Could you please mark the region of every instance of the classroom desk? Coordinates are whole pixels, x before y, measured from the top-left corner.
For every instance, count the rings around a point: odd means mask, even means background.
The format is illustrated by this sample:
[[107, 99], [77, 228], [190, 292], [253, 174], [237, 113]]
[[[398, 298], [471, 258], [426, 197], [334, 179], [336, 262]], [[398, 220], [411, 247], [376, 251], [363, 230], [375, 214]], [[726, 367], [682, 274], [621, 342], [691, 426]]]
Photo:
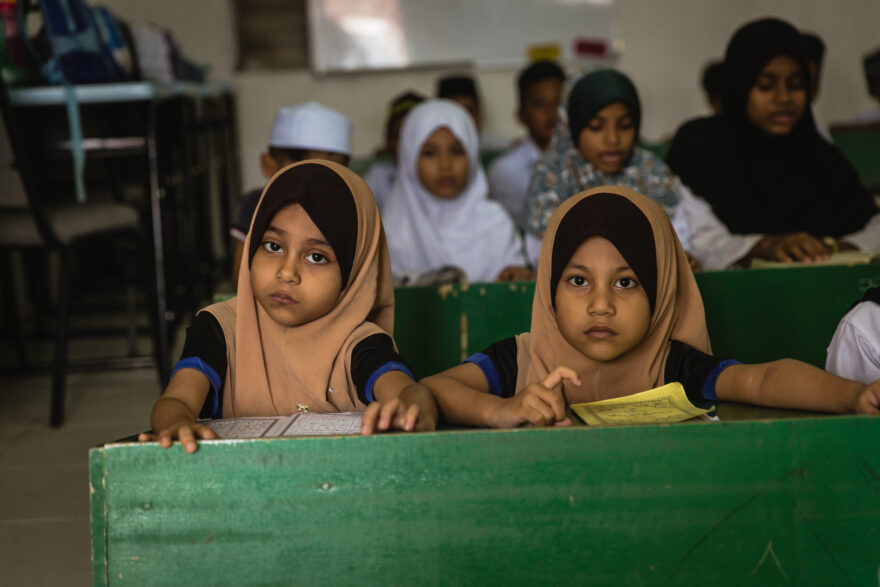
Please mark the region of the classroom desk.
[[[170, 141], [160, 145], [157, 124], [159, 106], [166, 101], [180, 98], [193, 102], [198, 115], [205, 100], [231, 95], [231, 89], [226, 84], [200, 84], [188, 82], [178, 82], [168, 85], [161, 85], [150, 82], [124, 82], [120, 83], [80, 85], [73, 88], [79, 106], [131, 104], [143, 106], [144, 119], [143, 136], [130, 136], [118, 138], [89, 137], [84, 139], [83, 145], [87, 153], [94, 152], [108, 153], [116, 151], [124, 155], [142, 153], [146, 157], [148, 173], [149, 216], [157, 295], [155, 301], [160, 319], [158, 324], [160, 345], [157, 354], [161, 378], [165, 381], [170, 373], [169, 343], [169, 322], [179, 317], [169, 305], [169, 296], [177, 290], [184, 289], [185, 294], [192, 296], [197, 289], [198, 268], [193, 266], [192, 257], [187, 251], [168, 250], [163, 240], [169, 236], [163, 233], [163, 213], [162, 202], [170, 188], [160, 175], [162, 149], [171, 148]], [[10, 89], [10, 103], [17, 108], [61, 108], [65, 103], [65, 89], [61, 86], [41, 86]], [[174, 258], [179, 254], [188, 262], [183, 274], [187, 282], [183, 285], [168, 282], [166, 258], [169, 254]], [[207, 162], [212, 168], [233, 169], [234, 147], [225, 142]], [[205, 219], [197, 216], [189, 219], [195, 223], [194, 228], [182, 230], [184, 248], [196, 249], [192, 241], [192, 232]], [[226, 202], [218, 207], [227, 211], [221, 218], [228, 220], [228, 208], [231, 196], [226, 196]], [[174, 129], [183, 144], [187, 142], [182, 135], [187, 129]], [[227, 186], [225, 191], [231, 194], [238, 186]], [[216, 250], [219, 237], [213, 234], [213, 245]], [[224, 165], [213, 161], [218, 157], [226, 159]], [[59, 147], [70, 149], [69, 141]], [[190, 299], [188, 304], [196, 306], [196, 300]], [[193, 168], [192, 160], [185, 163]]]
[[151, 445], [111, 444], [90, 451], [90, 492], [94, 585], [267, 584], [497, 584], [684, 585], [875, 584], [880, 566], [880, 451], [876, 451], [880, 418], [815, 416], [635, 427], [447, 431], [376, 436], [214, 441], [203, 443], [195, 455]]

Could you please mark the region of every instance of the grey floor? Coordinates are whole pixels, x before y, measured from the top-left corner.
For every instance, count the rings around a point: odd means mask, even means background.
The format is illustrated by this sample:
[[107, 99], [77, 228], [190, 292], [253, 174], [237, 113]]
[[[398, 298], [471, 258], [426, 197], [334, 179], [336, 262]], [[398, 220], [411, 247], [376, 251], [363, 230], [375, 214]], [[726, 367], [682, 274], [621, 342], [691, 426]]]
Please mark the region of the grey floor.
[[68, 376], [66, 421], [59, 430], [48, 427], [50, 378], [49, 374], [24, 376], [0, 376], [0, 586], [91, 585], [89, 507], [88, 452], [90, 448], [143, 431], [149, 427], [149, 413], [160, 391], [156, 369], [142, 369], [73, 373]]

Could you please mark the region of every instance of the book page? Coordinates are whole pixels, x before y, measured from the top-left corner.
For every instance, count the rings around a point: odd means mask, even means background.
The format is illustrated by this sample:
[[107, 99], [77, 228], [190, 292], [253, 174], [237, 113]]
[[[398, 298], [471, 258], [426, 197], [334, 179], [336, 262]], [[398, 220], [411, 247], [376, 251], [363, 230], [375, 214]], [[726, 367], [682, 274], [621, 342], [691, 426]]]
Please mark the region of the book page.
[[264, 417], [224, 419], [199, 421], [199, 423], [207, 426], [219, 435], [220, 438], [258, 438], [268, 436], [269, 431], [280, 421], [289, 419], [284, 417]]
[[345, 413], [331, 413], [327, 414], [315, 413], [302, 413], [292, 416], [290, 423], [278, 434], [282, 436], [303, 436], [346, 435], [360, 435], [362, 413], [356, 412], [347, 412]]
[[880, 253], [868, 251], [839, 251], [831, 254], [825, 261], [807, 262], [799, 262], [787, 263], [757, 258], [752, 259], [749, 267], [753, 269], [760, 268], [780, 268], [804, 266], [835, 265], [849, 265], [872, 264], [880, 263]]
[[586, 403], [572, 404], [571, 409], [586, 423], [591, 426], [663, 423], [678, 422], [707, 414], [710, 410], [703, 410], [692, 405], [688, 400], [681, 384], [674, 382], [661, 387], [628, 396]]
[[335, 413], [314, 413], [304, 412], [288, 416], [235, 418], [199, 421], [216, 432], [221, 438], [228, 439], [263, 438], [287, 436], [309, 436], [354, 435], [360, 434], [361, 420], [362, 413], [357, 412]]

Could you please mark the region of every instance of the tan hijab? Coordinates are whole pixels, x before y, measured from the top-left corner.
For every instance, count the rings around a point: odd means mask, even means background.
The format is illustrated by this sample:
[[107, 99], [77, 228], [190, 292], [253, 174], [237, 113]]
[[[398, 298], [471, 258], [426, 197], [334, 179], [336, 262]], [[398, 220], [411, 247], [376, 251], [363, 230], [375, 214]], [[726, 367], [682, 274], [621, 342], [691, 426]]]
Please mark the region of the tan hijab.
[[[568, 402], [575, 403], [625, 396], [663, 385], [665, 363], [670, 347], [670, 340], [678, 340], [706, 353], [711, 353], [701, 297], [685, 254], [664, 211], [652, 200], [628, 188], [603, 186], [579, 194], [565, 201], [551, 217], [544, 236], [539, 264], [530, 332], [518, 336], [518, 368], [517, 391], [546, 377], [550, 371], [559, 366], [572, 367], [579, 375], [583, 384], [579, 387], [564, 381], [564, 394]], [[567, 263], [577, 246], [591, 236], [603, 236], [615, 245], [636, 273], [652, 300], [652, 315], [648, 333], [639, 345], [614, 361], [602, 363], [585, 357], [567, 342], [558, 329], [554, 306], [552, 281]], [[655, 284], [649, 279], [656, 268]], [[562, 222], [569, 214], [573, 215], [567, 223]], [[554, 270], [554, 251], [558, 257]], [[564, 229], [556, 242], [562, 224]], [[652, 241], [654, 254], [650, 254]]]
[[[237, 297], [204, 309], [218, 318], [226, 339], [228, 363], [223, 399], [223, 417], [289, 415], [304, 406], [313, 412], [361, 411], [366, 407], [359, 400], [350, 373], [352, 351], [357, 343], [372, 334], [393, 332], [393, 291], [387, 245], [376, 203], [366, 183], [352, 171], [333, 162], [312, 160], [288, 166], [276, 173], [264, 189], [244, 245]], [[250, 260], [266, 226], [277, 211], [292, 203], [300, 203], [334, 248], [343, 272], [344, 287], [334, 308], [326, 315], [298, 327], [284, 327], [272, 320], [254, 297], [250, 280]], [[353, 198], [356, 219], [348, 227], [326, 221], [335, 209], [351, 208], [345, 197]], [[336, 250], [333, 234], [338, 239], [353, 241], [353, 256]], [[347, 281], [345, 275], [346, 257], [350, 268]]]

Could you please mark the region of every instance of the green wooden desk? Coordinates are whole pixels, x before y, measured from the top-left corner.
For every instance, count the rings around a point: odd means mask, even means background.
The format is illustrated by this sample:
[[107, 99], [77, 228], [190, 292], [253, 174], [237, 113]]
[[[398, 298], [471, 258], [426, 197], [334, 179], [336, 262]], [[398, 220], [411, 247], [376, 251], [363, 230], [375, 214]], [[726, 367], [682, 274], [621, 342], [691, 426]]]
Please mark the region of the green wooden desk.
[[98, 585], [388, 584], [771, 585], [876, 585], [880, 563], [880, 417], [823, 417], [637, 427], [452, 431], [410, 435], [205, 442], [194, 456], [152, 445], [112, 444], [90, 452], [91, 513], [94, 582]]
[[[823, 368], [827, 346], [840, 319], [851, 305], [870, 287], [880, 284], [880, 265], [804, 267], [697, 273], [697, 282], [703, 298], [714, 353], [746, 362], [764, 362], [785, 357], [796, 358]], [[432, 374], [457, 364], [460, 360], [500, 339], [529, 330], [534, 283], [515, 283], [397, 289], [395, 336], [400, 351], [419, 376]]]
[[[111, 444], [90, 451], [91, 524], [95, 584], [500, 584], [855, 585], [875, 584], [880, 567], [880, 418], [824, 416], [722, 403], [718, 408], [722, 422], [643, 427], [442, 431], [428, 434], [206, 442], [194, 456], [152, 445]], [[792, 355], [819, 364], [838, 319], [865, 288], [880, 284], [880, 266], [770, 269], [698, 275], [716, 352], [754, 361]], [[397, 338], [402, 351], [419, 371], [451, 364], [497, 339], [529, 328], [533, 283], [409, 289], [397, 293]]]
[[853, 127], [838, 127], [832, 130], [834, 143], [857, 170], [862, 183], [877, 194], [880, 189], [880, 124], [875, 126]]

